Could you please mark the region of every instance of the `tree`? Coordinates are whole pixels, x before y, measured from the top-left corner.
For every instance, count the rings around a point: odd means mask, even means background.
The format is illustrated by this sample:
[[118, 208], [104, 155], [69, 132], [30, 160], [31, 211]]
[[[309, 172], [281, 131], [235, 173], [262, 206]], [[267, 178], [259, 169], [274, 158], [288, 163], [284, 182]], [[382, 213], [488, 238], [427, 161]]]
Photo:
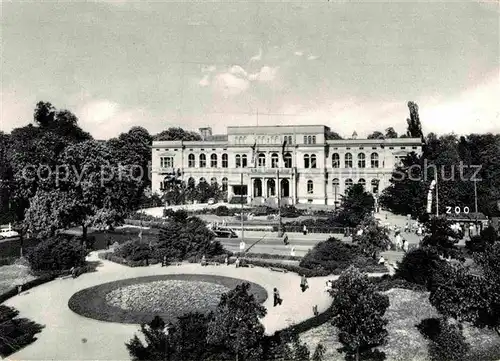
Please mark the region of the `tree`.
[[390, 127], [386, 129], [385, 138], [389, 138], [387, 139], [394, 138], [398, 138], [398, 134], [397, 133], [394, 129], [393, 127]]
[[383, 133], [379, 131], [374, 131], [374, 132], [369, 135], [368, 135], [367, 139], [385, 139], [385, 137]]
[[[357, 243], [363, 250], [367, 256], [375, 258], [378, 252], [387, 250], [391, 244], [389, 237], [388, 230], [380, 225], [379, 223], [373, 216], [368, 215], [356, 229], [356, 231], [353, 235], [353, 243]], [[357, 231], [363, 231], [359, 236]]]
[[410, 118], [407, 118], [408, 127], [407, 132], [407, 136], [414, 138], [422, 138], [423, 140], [423, 136], [421, 124], [419, 117], [418, 109], [418, 105], [415, 103], [411, 101], [408, 102], [408, 106], [410, 113]]
[[347, 195], [343, 196], [342, 204], [340, 212], [337, 219], [343, 224], [350, 227], [357, 227], [366, 215], [371, 213], [374, 209], [374, 198], [370, 193], [366, 192], [361, 184], [356, 184], [348, 189]]
[[372, 349], [384, 343], [388, 334], [385, 328], [387, 320], [383, 317], [389, 305], [388, 296], [377, 293], [373, 284], [369, 281], [367, 276], [362, 274], [355, 267], [351, 267], [343, 272], [336, 283], [337, 287], [332, 306], [334, 317], [332, 323], [339, 331], [339, 340], [343, 346], [338, 352], [346, 352], [346, 360], [378, 359], [382, 359], [386, 356], [377, 350]]
[[433, 248], [427, 247], [419, 247], [421, 248], [414, 249], [405, 254], [402, 260], [399, 264], [395, 274], [395, 278], [401, 278], [412, 283], [427, 286], [433, 275], [437, 272], [444, 261], [439, 256], [437, 252]]
[[419, 325], [415, 326], [425, 338], [429, 340], [429, 356], [432, 361], [464, 361], [469, 359], [468, 350], [469, 352], [469, 347], [465, 340], [461, 328], [454, 324], [449, 323], [445, 318], [432, 318], [428, 319], [424, 319]]
[[234, 290], [222, 295], [221, 300], [208, 325], [208, 344], [226, 349], [233, 357], [236, 361], [257, 359], [261, 357], [262, 351], [261, 343], [264, 337], [264, 327], [259, 320], [266, 315], [267, 311], [255, 298], [254, 295], [249, 292], [250, 284], [244, 283], [237, 286]]
[[49, 238], [42, 241], [28, 253], [27, 258], [32, 269], [36, 271], [51, 271], [68, 270], [73, 267], [77, 267], [85, 265], [86, 250], [83, 247], [76, 239], [69, 239], [65, 236], [59, 235], [58, 236]]
[[191, 131], [186, 131], [179, 127], [171, 127], [165, 130], [154, 136], [154, 140], [157, 141], [183, 140], [184, 141], [198, 141], [202, 140], [201, 135], [195, 132]]
[[331, 128], [327, 128], [326, 132], [325, 133], [325, 139], [328, 140], [342, 140], [343, 138], [338, 133], [331, 130], [329, 129]]
[[451, 222], [444, 215], [439, 217], [430, 217], [428, 221], [424, 223], [425, 229], [425, 235], [420, 244], [425, 247], [433, 247], [441, 255], [445, 257], [458, 257], [459, 255], [455, 246], [463, 236], [463, 233], [455, 231], [451, 228]]

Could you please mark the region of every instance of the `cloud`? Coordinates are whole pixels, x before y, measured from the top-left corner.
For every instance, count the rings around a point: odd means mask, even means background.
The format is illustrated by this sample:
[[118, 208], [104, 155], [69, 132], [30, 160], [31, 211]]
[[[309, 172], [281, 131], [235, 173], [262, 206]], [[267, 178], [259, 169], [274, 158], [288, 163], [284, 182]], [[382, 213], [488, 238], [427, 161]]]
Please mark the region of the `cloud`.
[[250, 62], [256, 61], [260, 61], [262, 58], [262, 48], [260, 48], [258, 54], [250, 58]]
[[235, 65], [234, 66], [233, 65], [229, 71], [230, 73], [235, 75], [239, 75], [246, 78], [248, 75], [246, 71], [241, 67], [241, 66]]
[[13, 90], [2, 90], [0, 93], [1, 104], [0, 102], [0, 131], [9, 132], [13, 129], [19, 127], [24, 126], [33, 121], [33, 113], [37, 100], [34, 96], [26, 94], [22, 94]]
[[207, 87], [209, 84], [210, 86], [209, 75], [206, 74], [199, 82], [199, 85], [203, 87]]
[[310, 55], [308, 58], [308, 60], [315, 60], [319, 58], [319, 56], [314, 55]]
[[301, 51], [296, 51], [294, 54], [297, 56], [302, 56], [303, 54], [303, 52]]
[[273, 68], [268, 66], [265, 66], [261, 68], [261, 69], [258, 73], [252, 74], [249, 75], [249, 80], [255, 81], [266, 82], [270, 82], [276, 78], [278, 67]]
[[214, 80], [212, 85], [214, 90], [219, 93], [225, 97], [232, 96], [240, 94], [245, 91], [249, 88], [249, 82], [247, 79], [238, 77], [228, 72], [225, 73], [222, 73], [215, 76]]

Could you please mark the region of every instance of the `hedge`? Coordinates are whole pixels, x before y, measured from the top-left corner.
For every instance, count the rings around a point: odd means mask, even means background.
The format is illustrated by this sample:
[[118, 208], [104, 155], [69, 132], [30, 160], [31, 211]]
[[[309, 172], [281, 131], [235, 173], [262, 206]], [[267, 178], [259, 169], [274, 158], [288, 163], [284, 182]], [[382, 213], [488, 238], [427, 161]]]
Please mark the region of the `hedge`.
[[[112, 252], [99, 252], [98, 254], [98, 258], [101, 259], [124, 265], [130, 267], [139, 267], [146, 266], [146, 260], [133, 261], [127, 260], [118, 256], [117, 256]], [[148, 260], [148, 265], [153, 265], [159, 263], [160, 261], [156, 259], [152, 258]]]

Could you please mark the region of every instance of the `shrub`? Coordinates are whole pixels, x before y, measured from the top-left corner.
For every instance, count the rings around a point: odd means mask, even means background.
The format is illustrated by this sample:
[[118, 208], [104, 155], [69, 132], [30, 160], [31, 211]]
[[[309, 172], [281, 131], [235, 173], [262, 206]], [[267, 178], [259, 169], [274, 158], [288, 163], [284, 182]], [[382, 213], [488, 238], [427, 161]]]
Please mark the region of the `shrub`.
[[380, 277], [370, 277], [369, 280], [373, 283], [376, 288], [377, 292], [384, 292], [394, 288], [406, 289], [418, 292], [426, 291], [426, 288], [424, 286], [409, 282], [404, 279], [398, 278], [387, 274]]
[[429, 342], [429, 356], [432, 361], [458, 361], [467, 360], [468, 358], [469, 345], [466, 343], [465, 338], [462, 333], [461, 327], [455, 324], [451, 324], [445, 319], [430, 318], [422, 320], [422, 322], [416, 326], [420, 332]]
[[143, 242], [135, 240], [132, 240], [120, 245], [114, 252], [116, 256], [123, 258], [130, 261], [140, 261], [145, 260], [151, 258], [152, 254], [152, 250], [149, 245]]
[[440, 259], [439, 255], [433, 249], [426, 247], [413, 250], [406, 253], [401, 261], [395, 274], [396, 278], [401, 278], [409, 282], [425, 286], [429, 283], [430, 279], [444, 261]]
[[83, 247], [77, 240], [73, 239], [68, 240], [67, 237], [57, 236], [42, 241], [26, 255], [31, 267], [35, 271], [54, 271], [63, 270], [85, 265], [86, 250]]
[[229, 210], [227, 206], [218, 206], [215, 211], [215, 214], [218, 216], [228, 216], [229, 214]]
[[336, 270], [340, 268], [348, 268], [358, 256], [362, 256], [359, 247], [342, 242], [334, 237], [330, 237], [327, 241], [321, 242], [314, 246], [314, 248], [307, 253], [300, 262], [300, 266], [309, 269], [317, 269]]
[[45, 327], [25, 318], [18, 318], [19, 312], [15, 309], [4, 305], [0, 305], [0, 328], [1, 332], [0, 343], [0, 356], [4, 358], [19, 350], [35, 341], [37, 338], [34, 336], [41, 331]]

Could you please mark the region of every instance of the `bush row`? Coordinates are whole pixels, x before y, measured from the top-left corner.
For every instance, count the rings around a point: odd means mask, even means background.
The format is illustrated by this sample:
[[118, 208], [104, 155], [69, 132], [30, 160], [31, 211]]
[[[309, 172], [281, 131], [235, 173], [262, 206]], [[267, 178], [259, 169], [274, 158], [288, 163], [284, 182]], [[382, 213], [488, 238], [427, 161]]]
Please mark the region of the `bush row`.
[[147, 261], [145, 260], [140, 260], [134, 261], [123, 258], [116, 255], [112, 252], [99, 252], [97, 256], [101, 259], [110, 261], [130, 267], [140, 267], [145, 266], [148, 264], [150, 265], [159, 263], [159, 260], [152, 258]]

